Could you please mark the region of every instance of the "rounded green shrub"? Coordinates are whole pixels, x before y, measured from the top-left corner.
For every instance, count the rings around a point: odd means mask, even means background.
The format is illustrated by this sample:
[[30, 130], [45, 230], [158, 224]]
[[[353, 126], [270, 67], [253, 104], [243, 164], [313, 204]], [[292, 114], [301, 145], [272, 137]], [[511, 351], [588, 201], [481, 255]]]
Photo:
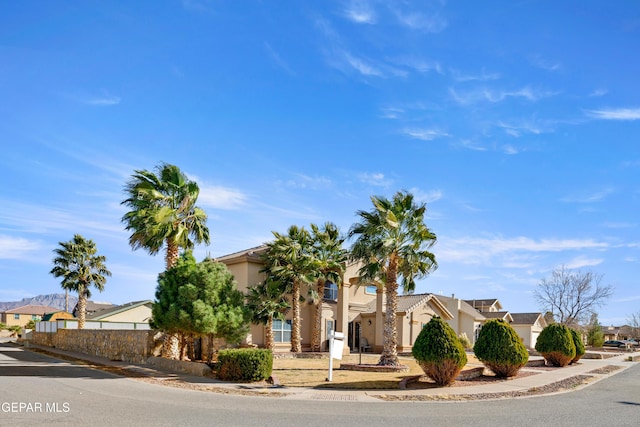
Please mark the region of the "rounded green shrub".
[[515, 376], [518, 372], [527, 362], [529, 357], [528, 352], [515, 330], [506, 322], [502, 319], [491, 319], [485, 323], [480, 331], [478, 338], [474, 346], [474, 352], [477, 358], [497, 376], [502, 378]]
[[549, 325], [542, 330], [536, 342], [535, 349], [544, 357], [546, 361], [554, 366], [562, 367], [568, 365], [574, 358], [576, 354], [576, 348], [569, 328], [558, 323]]
[[412, 349], [412, 354], [427, 376], [433, 380], [437, 385], [445, 386], [453, 383], [460, 372], [467, 362], [467, 357], [464, 348], [461, 343], [454, 330], [445, 322], [440, 318], [436, 316], [431, 319], [423, 328], [417, 338]]
[[268, 379], [271, 376], [273, 363], [273, 355], [271, 350], [267, 349], [230, 349], [226, 350], [221, 350], [218, 354], [218, 364], [217, 375], [218, 379], [226, 381], [260, 381]]
[[570, 363], [571, 364], [578, 362], [583, 355], [584, 355], [586, 351], [585, 346], [579, 333], [573, 329], [569, 329], [572, 336], [574, 344], [576, 348], [576, 354], [575, 356]]

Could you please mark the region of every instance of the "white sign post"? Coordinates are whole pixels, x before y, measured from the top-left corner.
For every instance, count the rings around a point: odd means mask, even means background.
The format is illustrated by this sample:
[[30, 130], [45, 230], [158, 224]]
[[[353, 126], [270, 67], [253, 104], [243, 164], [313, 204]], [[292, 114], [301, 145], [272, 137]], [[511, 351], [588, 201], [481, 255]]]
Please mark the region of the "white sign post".
[[329, 369], [328, 374], [327, 381], [332, 382], [333, 358], [341, 360], [344, 347], [344, 333], [340, 332], [331, 332], [329, 335]]

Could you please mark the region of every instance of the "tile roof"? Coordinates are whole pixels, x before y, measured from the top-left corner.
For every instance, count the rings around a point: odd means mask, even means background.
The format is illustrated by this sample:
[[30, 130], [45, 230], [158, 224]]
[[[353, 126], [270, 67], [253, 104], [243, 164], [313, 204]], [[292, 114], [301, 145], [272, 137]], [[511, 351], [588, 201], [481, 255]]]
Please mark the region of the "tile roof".
[[502, 305], [497, 301], [499, 300], [494, 298], [492, 299], [483, 299], [463, 300], [466, 302], [476, 309], [488, 308], [492, 306], [497, 303], [500, 307]]
[[4, 313], [19, 314], [43, 315], [50, 312], [60, 311], [59, 309], [54, 307], [49, 306], [35, 305], [27, 305], [8, 310]]
[[494, 318], [507, 320], [507, 318], [511, 317], [511, 314], [507, 311], [498, 311], [496, 312], [482, 312], [482, 315], [488, 319], [494, 319]]

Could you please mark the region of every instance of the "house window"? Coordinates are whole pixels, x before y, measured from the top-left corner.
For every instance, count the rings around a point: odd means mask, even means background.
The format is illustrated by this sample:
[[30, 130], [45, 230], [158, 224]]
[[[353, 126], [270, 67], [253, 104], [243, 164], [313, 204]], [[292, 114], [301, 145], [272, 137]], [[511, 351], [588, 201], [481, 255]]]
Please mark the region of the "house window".
[[281, 342], [283, 343], [291, 341], [291, 330], [292, 320], [284, 320], [274, 319], [273, 326], [274, 342]]
[[39, 316], [37, 315], [32, 315], [32, 320], [39, 320]]
[[14, 320], [20, 320], [20, 314], [14, 314]]
[[377, 292], [377, 286], [375, 285], [368, 285], [367, 287], [366, 285], [365, 292], [366, 294], [370, 294], [375, 295]]
[[329, 281], [326, 281], [324, 287], [324, 299], [327, 300], [333, 301], [337, 301], [338, 297], [338, 288], [336, 284]]

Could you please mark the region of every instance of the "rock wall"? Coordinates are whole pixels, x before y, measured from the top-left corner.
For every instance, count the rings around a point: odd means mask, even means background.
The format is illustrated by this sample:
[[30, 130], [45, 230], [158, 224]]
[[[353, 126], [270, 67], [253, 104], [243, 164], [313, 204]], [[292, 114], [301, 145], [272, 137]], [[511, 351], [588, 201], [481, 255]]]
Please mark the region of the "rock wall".
[[150, 357], [159, 355], [160, 343], [160, 335], [156, 332], [148, 330], [85, 330], [61, 329], [54, 333], [41, 333], [33, 332], [31, 341], [35, 344], [106, 358], [112, 360], [143, 364]]

